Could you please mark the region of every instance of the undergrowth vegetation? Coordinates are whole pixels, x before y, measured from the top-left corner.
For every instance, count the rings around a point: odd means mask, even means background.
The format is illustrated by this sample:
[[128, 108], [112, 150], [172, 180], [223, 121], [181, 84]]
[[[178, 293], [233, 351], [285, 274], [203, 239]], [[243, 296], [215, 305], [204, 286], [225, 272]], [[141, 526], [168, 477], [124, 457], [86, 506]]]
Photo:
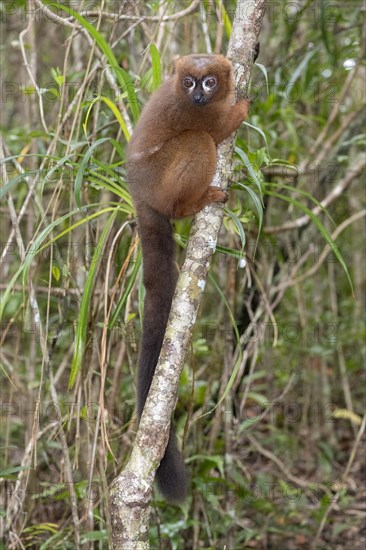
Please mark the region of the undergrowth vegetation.
[[[364, 9], [361, 2], [317, 2], [269, 3], [261, 37], [261, 53], [252, 71], [250, 116], [238, 132], [229, 199], [219, 242], [180, 386], [175, 421], [191, 474], [190, 498], [182, 508], [169, 506], [155, 493], [151, 547], [165, 549], [320, 548], [359, 549], [365, 544], [361, 439], [364, 432], [364, 272], [365, 63]], [[144, 102], [170, 71], [174, 56], [195, 52], [226, 52], [236, 2], [113, 2], [109, 0], [81, 3], [12, 0], [2, 3], [2, 103], [0, 159], [1, 185], [1, 332], [0, 371], [2, 396], [0, 477], [3, 548], [108, 548], [108, 485], [124, 464], [136, 433], [134, 385], [143, 301], [140, 250], [133, 206], [125, 181], [125, 149]], [[176, 221], [177, 259], [181, 263], [189, 234], [190, 220]]]

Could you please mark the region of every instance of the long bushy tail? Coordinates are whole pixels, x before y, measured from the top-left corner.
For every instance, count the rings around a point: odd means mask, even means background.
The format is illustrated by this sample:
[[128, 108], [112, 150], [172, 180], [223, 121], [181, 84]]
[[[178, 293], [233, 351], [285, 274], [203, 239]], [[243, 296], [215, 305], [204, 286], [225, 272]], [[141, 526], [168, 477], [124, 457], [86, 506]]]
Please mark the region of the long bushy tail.
[[[177, 272], [174, 262], [174, 244], [171, 225], [169, 219], [150, 208], [146, 206], [138, 208], [139, 231], [143, 253], [144, 284], [146, 291], [144, 306], [143, 329], [139, 355], [137, 394], [137, 412], [140, 419], [158, 360], [163, 341], [177, 278]], [[183, 458], [178, 448], [175, 434], [172, 428], [164, 457], [157, 471], [156, 476], [159, 488], [166, 500], [170, 502], [182, 502], [186, 496], [188, 480]]]

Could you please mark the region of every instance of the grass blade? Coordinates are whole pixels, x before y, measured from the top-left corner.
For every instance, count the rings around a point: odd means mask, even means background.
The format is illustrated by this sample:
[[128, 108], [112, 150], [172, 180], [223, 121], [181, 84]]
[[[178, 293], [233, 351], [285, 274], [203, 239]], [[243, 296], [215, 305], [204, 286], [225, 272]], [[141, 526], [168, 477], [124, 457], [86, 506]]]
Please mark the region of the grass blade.
[[336, 244], [333, 240], [328, 232], [318, 217], [307, 207], [300, 202], [294, 199], [280, 194], [275, 192], [270, 191], [266, 191], [266, 194], [287, 202], [296, 206], [305, 212], [305, 213], [313, 222], [316, 226], [334, 254], [345, 272], [351, 288], [353, 295], [354, 293], [353, 284], [347, 267], [345, 262]]
[[104, 38], [95, 28], [95, 27], [76, 11], [68, 7], [61, 4], [44, 0], [47, 5], [56, 9], [64, 11], [76, 19], [89, 33], [93, 38], [107, 59], [112, 70], [116, 76], [121, 88], [127, 93], [128, 101], [135, 122], [137, 121], [139, 114], [139, 108], [136, 94], [131, 80], [127, 72], [120, 68], [112, 50]]
[[154, 44], [150, 44], [150, 51], [152, 63], [152, 92], [159, 88], [162, 80], [161, 58], [158, 50]]
[[86, 346], [87, 328], [90, 309], [90, 304], [96, 276], [101, 257], [103, 253], [104, 247], [112, 225], [114, 223], [118, 210], [116, 208], [113, 213], [106, 223], [93, 256], [89, 272], [86, 281], [81, 302], [79, 315], [77, 321], [77, 325], [74, 343], [74, 353], [69, 380], [69, 388], [72, 388], [81, 369], [82, 362]]

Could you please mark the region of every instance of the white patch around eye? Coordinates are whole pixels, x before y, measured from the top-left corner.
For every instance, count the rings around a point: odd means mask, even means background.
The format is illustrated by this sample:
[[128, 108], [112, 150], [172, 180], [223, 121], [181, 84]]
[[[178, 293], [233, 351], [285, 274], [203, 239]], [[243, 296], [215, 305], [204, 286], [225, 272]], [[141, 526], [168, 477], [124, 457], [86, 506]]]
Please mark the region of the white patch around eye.
[[[195, 88], [196, 86], [196, 82], [193, 78], [187, 77], [183, 79], [183, 85], [186, 90], [191, 93]], [[190, 80], [191, 80], [191, 85], [187, 86], [185, 83], [186, 78]]]
[[[210, 77], [206, 77], [203, 81], [203, 85], [202, 83], [203, 88], [206, 93], [209, 93], [213, 91], [217, 84], [217, 81], [215, 77], [209, 76]], [[215, 80], [213, 81], [215, 82], [213, 86], [210, 86], [206, 83], [211, 80]]]

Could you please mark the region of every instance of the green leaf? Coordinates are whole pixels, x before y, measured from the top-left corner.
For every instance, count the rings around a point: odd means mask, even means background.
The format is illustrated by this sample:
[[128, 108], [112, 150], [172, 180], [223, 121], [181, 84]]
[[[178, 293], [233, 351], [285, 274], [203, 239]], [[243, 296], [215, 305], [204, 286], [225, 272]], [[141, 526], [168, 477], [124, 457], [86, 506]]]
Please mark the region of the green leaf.
[[267, 407], [269, 403], [268, 402], [268, 397], [265, 396], [257, 392], [249, 391], [248, 394], [248, 399], [251, 399], [257, 403], [263, 406], [263, 407]]
[[[0, 200], [15, 186], [19, 183], [25, 181], [26, 178], [30, 176], [35, 176], [39, 174], [41, 170], [37, 169], [35, 170], [28, 170], [16, 176], [7, 182], [4, 186], [0, 188]], [[59, 157], [33, 154], [22, 155], [22, 158], [35, 157], [39, 157], [43, 160], [47, 158], [47, 159], [52, 161], [55, 160], [57, 161], [56, 165], [51, 168], [43, 179], [43, 184], [62, 166], [75, 154], [73, 153], [60, 159]], [[4, 163], [19, 159], [19, 153], [18, 155], [12, 156], [5, 158], [0, 161], [0, 165]], [[42, 188], [43, 191], [43, 185]]]
[[250, 161], [248, 157], [243, 150], [237, 147], [236, 146], [235, 150], [243, 162], [247, 169], [253, 181], [253, 182], [257, 187], [258, 188], [261, 201], [263, 204], [262, 185], [261, 181], [252, 166]]
[[328, 232], [318, 217], [308, 208], [303, 204], [293, 198], [287, 197], [278, 193], [270, 191], [266, 191], [266, 195], [267, 194], [290, 203], [296, 206], [305, 212], [307, 216], [311, 219], [316, 226], [334, 254], [345, 272], [350, 285], [353, 294], [354, 292], [353, 285], [348, 269], [342, 256], [336, 244], [333, 240]]
[[242, 246], [241, 251], [243, 253], [246, 241], [246, 238], [242, 223], [241, 223], [239, 219], [230, 208], [226, 207], [225, 208], [225, 213], [232, 219], [240, 237]]
[[273, 181], [270, 185], [276, 188], [281, 188], [286, 189], [299, 194], [305, 197], [311, 201], [322, 210], [322, 211], [328, 218], [335, 227], [336, 225], [333, 219], [328, 211], [314, 196], [302, 189], [298, 188], [285, 184], [278, 183]]
[[87, 132], [86, 128], [88, 119], [92, 108], [97, 102], [102, 101], [111, 109], [115, 117], [119, 123], [124, 135], [127, 142], [130, 140], [130, 133], [124, 120], [119, 110], [115, 104], [108, 98], [104, 96], [99, 96], [93, 100], [87, 112], [85, 120], [83, 124], [83, 129], [86, 136], [87, 136]]
[[29, 171], [22, 173], [15, 177], [9, 180], [5, 185], [0, 188], [0, 201], [4, 198], [6, 194], [10, 192], [12, 188], [16, 186], [18, 183], [25, 182], [27, 177], [33, 175], [39, 174], [39, 170], [29, 170]]
[[99, 173], [94, 171], [88, 171], [88, 180], [93, 183], [113, 193], [119, 197], [124, 200], [126, 207], [122, 209], [127, 213], [133, 214], [134, 210], [131, 197], [129, 193], [121, 186], [117, 184], [113, 181]]
[[[130, 292], [135, 281], [141, 265], [142, 256], [140, 248], [136, 259], [134, 265], [132, 272], [129, 277], [126, 287], [110, 319], [108, 327], [109, 329], [113, 329], [117, 322], [121, 311], [128, 298], [129, 298]], [[141, 311], [140, 313], [140, 318], [142, 318]]]
[[81, 162], [78, 170], [76, 176], [74, 184], [74, 194], [77, 206], [80, 210], [82, 208], [81, 199], [81, 187], [84, 181], [84, 174], [88, 163], [91, 156], [93, 152], [100, 144], [104, 143], [110, 139], [108, 138], [102, 138], [98, 139], [92, 146], [91, 145], [85, 154]]
[[232, 31], [232, 26], [230, 18], [225, 8], [224, 3], [222, 0], [216, 0], [216, 4], [217, 8], [221, 13], [221, 17], [223, 22], [227, 38], [230, 38]]
[[258, 67], [262, 73], [264, 75], [266, 84], [267, 93], [268, 97], [270, 93], [269, 90], [268, 79], [268, 75], [266, 67], [262, 64], [257, 62], [255, 62], [254, 66]]
[[74, 155], [74, 153], [73, 153], [61, 158], [56, 164], [56, 165], [52, 167], [40, 181], [41, 181], [41, 193], [43, 193], [43, 190], [46, 183], [50, 180], [54, 173], [67, 163]]
[[108, 98], [104, 96], [100, 96], [100, 99], [107, 104], [107, 105], [112, 111], [120, 125], [121, 128], [125, 136], [127, 143], [130, 139], [130, 134], [128, 130], [125, 122], [119, 110], [115, 104]]
[[263, 217], [263, 208], [262, 204], [260, 200], [254, 191], [248, 186], [237, 181], [233, 187], [237, 187], [242, 188], [249, 194], [256, 208], [258, 216], [259, 226], [259, 233], [262, 227]]
[[224, 391], [219, 400], [211, 409], [200, 417], [201, 418], [210, 414], [223, 402], [230, 390], [235, 380], [241, 365], [242, 357], [242, 350], [240, 344], [240, 336], [238, 328], [236, 323], [235, 318], [229, 304], [224, 294], [212, 275], [213, 274], [209, 273], [209, 278], [210, 282], [212, 282], [224, 303], [227, 309], [229, 315], [233, 330], [235, 334], [238, 345], [238, 349], [239, 353], [236, 363], [229, 380], [226, 386]]
[[135, 122], [137, 122], [139, 115], [140, 110], [139, 108], [139, 104], [134, 85], [129, 75], [125, 70], [118, 66], [116, 66], [115, 71], [119, 79], [120, 84], [123, 89], [127, 95], [129, 105]]
[[58, 86], [60, 87], [65, 83], [65, 79], [64, 75], [60, 72], [59, 68], [55, 69], [53, 68], [51, 68], [51, 74]]
[[244, 125], [254, 130], [262, 136], [266, 146], [268, 153], [268, 145], [266, 136], [262, 129], [258, 127], [253, 125], [246, 121], [244, 121]]
[[305, 70], [311, 58], [313, 57], [317, 50], [317, 47], [312, 50], [308, 51], [303, 59], [292, 74], [286, 87], [286, 93], [282, 101], [282, 105], [289, 100], [288, 99], [295, 84], [298, 79]]
[[81, 538], [81, 544], [85, 544], [89, 541], [107, 541], [108, 539], [108, 534], [106, 530], [102, 530], [100, 531], [88, 531], [83, 534]]
[[329, 54], [331, 53], [329, 38], [327, 27], [328, 21], [328, 16], [327, 12], [329, 9], [329, 1], [325, 2], [324, 0], [320, 0], [320, 26], [322, 39], [326, 49]]
[[89, 33], [93, 38], [107, 59], [112, 70], [116, 76], [121, 88], [127, 93], [128, 101], [134, 120], [137, 121], [139, 114], [139, 107], [134, 87], [127, 72], [120, 68], [112, 50], [104, 38], [95, 28], [95, 27], [76, 11], [64, 5], [47, 0], [44, 0], [45, 4], [57, 10], [62, 10], [64, 11], [76, 19]]
[[105, 225], [92, 259], [90, 268], [85, 285], [80, 306], [80, 310], [77, 322], [77, 326], [74, 343], [74, 352], [69, 380], [69, 388], [71, 389], [74, 385], [81, 368], [82, 362], [84, 355], [86, 344], [88, 320], [89, 316], [91, 299], [98, 268], [103, 252], [106, 241], [110, 231], [111, 227], [115, 220], [118, 210], [117, 208], [115, 210]]
[[0, 470], [0, 478], [9, 478], [14, 477], [14, 474], [18, 473], [21, 471], [29, 470], [29, 468], [28, 467], [18, 466], [16, 467], [11, 467], [4, 469]]
[[[27, 252], [25, 259], [16, 272], [7, 286], [3, 295], [0, 301], [0, 320], [1, 320], [5, 307], [13, 287], [21, 273], [23, 273], [22, 279], [23, 287], [25, 286], [27, 274], [34, 257], [40, 252], [57, 240], [77, 227], [107, 212], [115, 210], [116, 206], [105, 208], [83, 218], [62, 232], [42, 246], [42, 244], [46, 238], [53, 230], [56, 227], [75, 214], [80, 214], [80, 209], [75, 209], [48, 225], [38, 236], [33, 242], [31, 247]], [[97, 205], [93, 204], [85, 207], [83, 209], [94, 207]], [[117, 204], [118, 210], [123, 208]]]
[[54, 278], [57, 282], [60, 280], [61, 273], [59, 267], [54, 265], [53, 267], [52, 265], [52, 274]]
[[154, 44], [150, 44], [150, 51], [152, 63], [152, 91], [156, 90], [160, 87], [162, 79], [161, 58], [158, 50]]

